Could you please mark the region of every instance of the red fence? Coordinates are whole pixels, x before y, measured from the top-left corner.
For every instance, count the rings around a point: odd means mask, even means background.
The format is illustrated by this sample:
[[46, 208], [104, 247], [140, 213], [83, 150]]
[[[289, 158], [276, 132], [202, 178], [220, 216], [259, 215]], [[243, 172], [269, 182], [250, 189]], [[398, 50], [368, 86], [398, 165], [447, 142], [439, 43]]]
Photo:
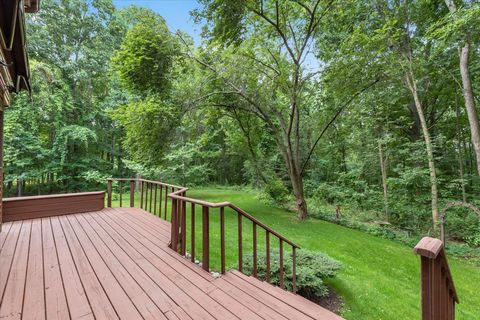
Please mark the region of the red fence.
[[[135, 206], [135, 190], [138, 189], [140, 194], [140, 208], [171, 222], [171, 242], [170, 247], [182, 255], [187, 256], [187, 245], [190, 250], [189, 254], [192, 262], [196, 261], [195, 243], [196, 239], [195, 230], [197, 215], [201, 213], [202, 231], [202, 251], [200, 255], [203, 269], [209, 272], [210, 268], [210, 235], [212, 227], [210, 225], [210, 216], [214, 210], [219, 215], [220, 227], [220, 270], [223, 275], [226, 271], [226, 243], [225, 222], [226, 208], [231, 209], [236, 216], [237, 226], [237, 246], [238, 254], [237, 269], [243, 273], [244, 264], [243, 260], [245, 239], [244, 220], [252, 223], [252, 243], [253, 276], [258, 278], [259, 230], [263, 231], [265, 235], [265, 245], [266, 271], [265, 278], [266, 282], [271, 282], [271, 266], [273, 262], [270, 254], [273, 246], [271, 241], [278, 241], [279, 259], [279, 284], [281, 288], [285, 288], [285, 267], [284, 263], [285, 245], [291, 247], [292, 263], [292, 291], [296, 293], [296, 252], [299, 246], [270, 228], [242, 209], [229, 202], [213, 203], [197, 199], [186, 197], [187, 188], [150, 180], [140, 179], [109, 179], [107, 187], [107, 206], [111, 208], [114, 186], [118, 194], [119, 207], [124, 205], [123, 192], [129, 189], [129, 207]], [[167, 212], [168, 206], [167, 201], [171, 201], [170, 212]], [[187, 227], [187, 215], [190, 215], [190, 225]], [[188, 232], [190, 237], [190, 244], [187, 244], [187, 236]]]
[[459, 302], [444, 250], [442, 241], [429, 237], [425, 237], [414, 247], [414, 252], [421, 256], [421, 292], [422, 314], [422, 320], [451, 320], [455, 319], [455, 304]]

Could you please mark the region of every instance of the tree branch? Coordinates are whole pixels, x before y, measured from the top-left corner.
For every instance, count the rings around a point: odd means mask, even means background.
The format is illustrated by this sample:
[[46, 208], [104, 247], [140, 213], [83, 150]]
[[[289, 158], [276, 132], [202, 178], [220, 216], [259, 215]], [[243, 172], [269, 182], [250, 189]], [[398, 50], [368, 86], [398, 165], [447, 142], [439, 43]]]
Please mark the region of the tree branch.
[[378, 78], [366, 86], [356, 93], [351, 97], [340, 107], [332, 118], [325, 126], [315, 141], [315, 142], [308, 152], [307, 157], [304, 162], [302, 166], [301, 173], [299, 174], [303, 175], [307, 165], [317, 145], [325, 133], [328, 129], [340, 115], [347, 106], [356, 98], [380, 81], [380, 79]]

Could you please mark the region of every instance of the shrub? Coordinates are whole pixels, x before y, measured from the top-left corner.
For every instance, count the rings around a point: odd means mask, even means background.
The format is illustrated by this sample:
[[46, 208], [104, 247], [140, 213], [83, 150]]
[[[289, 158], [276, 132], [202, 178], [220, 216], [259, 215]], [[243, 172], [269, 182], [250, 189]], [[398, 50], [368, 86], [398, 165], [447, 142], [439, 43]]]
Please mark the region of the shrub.
[[468, 243], [472, 241], [467, 239], [472, 239], [480, 233], [480, 221], [478, 216], [474, 213], [466, 209], [462, 208], [455, 208], [447, 212], [445, 229], [447, 238], [464, 241]]
[[[305, 250], [297, 250], [297, 293], [311, 300], [315, 300], [328, 294], [328, 288], [324, 282], [325, 279], [334, 277], [339, 269], [341, 268], [341, 264], [327, 255], [322, 253]], [[270, 255], [271, 267], [270, 277], [272, 284], [280, 285], [280, 273], [279, 254], [272, 251]], [[287, 290], [292, 290], [292, 255], [284, 255], [284, 285]], [[266, 269], [266, 254], [258, 254], [257, 273], [259, 278], [265, 281]], [[244, 271], [248, 274], [253, 272], [253, 256], [250, 254], [244, 256]]]
[[267, 194], [273, 201], [278, 203], [283, 204], [288, 201], [289, 192], [288, 190], [280, 179], [273, 179], [269, 181], [268, 182], [265, 187], [265, 191]]
[[466, 238], [465, 240], [468, 245], [474, 247], [480, 247], [480, 231], [475, 234], [471, 236], [467, 237]]

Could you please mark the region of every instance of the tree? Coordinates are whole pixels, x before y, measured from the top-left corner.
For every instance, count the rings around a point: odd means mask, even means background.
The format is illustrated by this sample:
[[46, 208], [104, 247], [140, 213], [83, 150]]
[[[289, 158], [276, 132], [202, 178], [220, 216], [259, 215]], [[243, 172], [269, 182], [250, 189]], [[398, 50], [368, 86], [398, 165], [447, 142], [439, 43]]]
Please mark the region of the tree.
[[[469, 7], [459, 12], [454, 0], [444, 0], [454, 20], [464, 18], [467, 22], [461, 22], [462, 26], [459, 31], [462, 35], [459, 42], [459, 62], [461, 78], [462, 82], [464, 99], [470, 126], [471, 138], [476, 155], [477, 171], [480, 176], [480, 124], [477, 112], [474, 93], [470, 74], [469, 65], [470, 54], [473, 38], [475, 22], [480, 22], [480, 8], [473, 5], [469, 13]], [[456, 18], [458, 14], [460, 17]], [[462, 11], [467, 10], [467, 12]]]
[[[205, 19], [213, 24], [212, 28], [205, 33], [211, 38], [212, 52], [222, 52], [202, 60], [191, 53], [190, 56], [212, 73], [227, 87], [217, 95], [237, 95], [245, 101], [244, 105], [223, 105], [228, 108], [236, 108], [240, 111], [254, 113], [265, 125], [274, 138], [284, 162], [296, 203], [298, 218], [304, 220], [308, 212], [305, 197], [303, 180], [308, 162], [313, 151], [326, 130], [338, 115], [329, 122], [310, 148], [306, 148], [303, 124], [307, 115], [313, 91], [309, 84], [311, 79], [318, 75], [318, 70], [310, 71], [308, 65], [314, 58], [311, 50], [314, 45], [315, 35], [320, 32], [322, 20], [332, 9], [333, 1], [309, 1], [305, 2], [283, 1], [259, 1], [227, 2], [215, 0], [204, 0], [204, 11], [195, 13], [198, 20]], [[224, 42], [215, 46], [215, 40], [220, 40]], [[242, 74], [235, 74], [235, 70], [242, 70]], [[345, 105], [353, 101], [354, 95]]]
[[146, 14], [138, 16], [128, 30], [121, 45], [112, 57], [112, 67], [119, 79], [121, 84], [131, 95], [128, 102], [112, 113], [112, 118], [118, 121], [125, 130], [123, 144], [130, 155], [130, 159], [144, 165], [158, 165], [161, 161], [165, 152], [170, 146], [172, 134], [179, 123], [179, 111], [173, 101], [172, 87], [174, 67], [178, 54], [178, 42], [170, 33], [162, 17], [150, 11], [141, 11]]

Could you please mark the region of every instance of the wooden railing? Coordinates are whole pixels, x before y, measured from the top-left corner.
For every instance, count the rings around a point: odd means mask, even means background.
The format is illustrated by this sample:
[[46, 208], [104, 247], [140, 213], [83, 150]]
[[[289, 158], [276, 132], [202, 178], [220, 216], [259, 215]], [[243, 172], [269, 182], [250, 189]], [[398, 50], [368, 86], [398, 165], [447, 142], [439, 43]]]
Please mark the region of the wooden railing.
[[[161, 182], [143, 179], [134, 179], [116, 178], [107, 180], [107, 207], [112, 207], [113, 195], [118, 195], [118, 206], [122, 207], [126, 206], [131, 207], [137, 206], [165, 220], [170, 221], [171, 219], [171, 212], [168, 212], [168, 203], [169, 199], [168, 194], [185, 188], [183, 187]], [[138, 204], [135, 203], [135, 198], [136, 190], [138, 190], [139, 194]], [[125, 204], [124, 193], [128, 192], [127, 204], [126, 202]]]
[[[134, 208], [136, 184], [139, 189], [140, 197], [140, 208], [171, 222], [171, 238], [170, 247], [183, 256], [187, 256], [187, 234], [190, 232], [189, 257], [194, 263], [197, 256], [195, 250], [197, 213], [201, 212], [202, 235], [201, 239], [202, 243], [201, 261], [203, 270], [210, 271], [210, 235], [211, 231], [210, 216], [213, 210], [218, 210], [220, 226], [220, 272], [225, 275], [226, 269], [226, 242], [225, 217], [227, 208], [231, 209], [236, 216], [237, 250], [238, 261], [237, 268], [240, 272], [244, 272], [244, 264], [243, 260], [244, 252], [244, 220], [251, 222], [252, 226], [251, 234], [252, 242], [252, 276], [258, 278], [259, 229], [265, 233], [265, 280], [271, 284], [271, 266], [272, 262], [271, 253], [274, 246], [272, 238], [278, 241], [279, 265], [279, 286], [285, 290], [285, 246], [290, 246], [292, 258], [292, 291], [296, 293], [296, 253], [299, 246], [290, 240], [281, 235], [242, 209], [229, 202], [214, 203], [198, 199], [190, 198], [186, 196], [188, 188], [144, 179], [109, 179], [107, 186], [107, 206], [111, 208], [113, 190], [115, 186], [119, 195], [119, 206], [125, 205], [122, 196], [125, 189], [125, 184], [128, 184], [129, 196], [129, 206]], [[171, 202], [169, 214], [167, 210], [167, 200]], [[190, 215], [190, 223], [187, 227], [187, 211]]]
[[442, 241], [429, 237], [425, 237], [414, 247], [414, 252], [421, 257], [421, 293], [422, 315], [422, 320], [451, 320], [455, 319], [455, 304], [459, 302], [456, 292], [452, 276], [449, 268]]

